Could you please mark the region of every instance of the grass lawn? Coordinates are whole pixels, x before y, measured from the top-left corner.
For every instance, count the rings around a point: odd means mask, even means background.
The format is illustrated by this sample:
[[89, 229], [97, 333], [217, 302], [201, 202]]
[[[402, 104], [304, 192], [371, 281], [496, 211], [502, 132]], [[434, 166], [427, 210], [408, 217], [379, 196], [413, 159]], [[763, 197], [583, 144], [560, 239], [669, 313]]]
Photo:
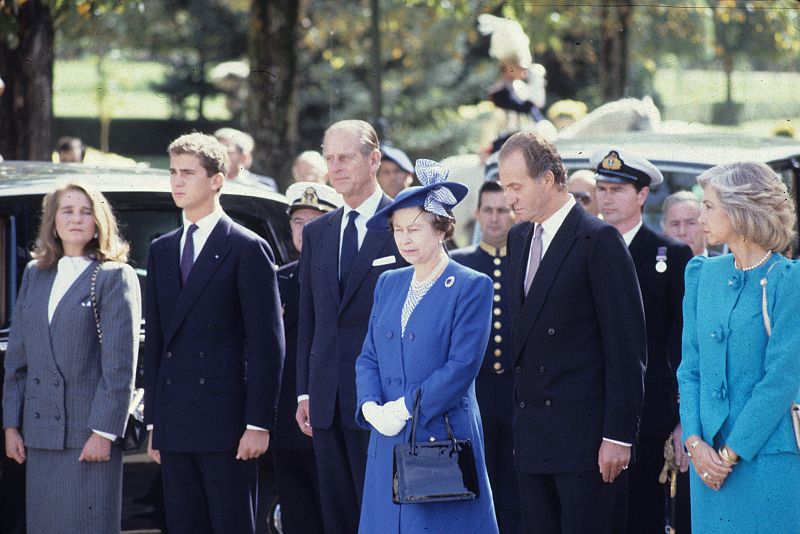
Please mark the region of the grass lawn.
[[[111, 118], [170, 118], [170, 104], [165, 95], [154, 93], [149, 84], [162, 81], [169, 66], [162, 63], [145, 61], [130, 61], [107, 59], [105, 67], [107, 73], [109, 90], [108, 103]], [[97, 93], [100, 82], [96, 60], [90, 59], [56, 61], [54, 69], [54, 115], [60, 117], [99, 117]], [[229, 119], [230, 115], [225, 107], [224, 97], [218, 96], [205, 100], [205, 116], [210, 119]], [[190, 102], [190, 109], [194, 108], [195, 102]]]
[[[795, 96], [800, 83], [800, 73], [738, 71], [733, 74], [733, 94], [736, 101], [744, 104], [741, 125], [723, 129], [758, 135], [770, 135], [774, 127], [780, 124], [793, 126], [800, 136], [800, 100]], [[159, 62], [114, 60], [108, 59], [105, 66], [109, 82], [108, 108], [112, 118], [144, 118], [165, 119], [170, 117], [170, 106], [166, 97], [152, 91], [150, 85], [163, 79], [169, 66]], [[666, 67], [656, 72], [654, 85], [663, 102], [662, 118], [688, 121], [706, 124], [710, 121], [711, 105], [725, 99], [725, 77], [721, 71], [684, 70]], [[56, 61], [54, 76], [54, 114], [59, 117], [99, 117], [96, 91], [100, 84], [96, 60], [88, 58], [83, 60]], [[230, 115], [225, 107], [224, 97], [219, 96], [205, 101], [206, 117], [210, 119], [229, 119]], [[153, 161], [160, 167], [163, 162]]]
[[[657, 71], [654, 82], [656, 90], [663, 100], [662, 117], [668, 119], [686, 120], [707, 123], [710, 119], [710, 110], [712, 103], [725, 101], [726, 83], [724, 73], [720, 71], [712, 71], [664, 69]], [[800, 73], [749, 71], [733, 72], [733, 100], [744, 104], [742, 121], [771, 121], [775, 124], [782, 120], [800, 117], [800, 101], [797, 97], [797, 88], [800, 84]]]

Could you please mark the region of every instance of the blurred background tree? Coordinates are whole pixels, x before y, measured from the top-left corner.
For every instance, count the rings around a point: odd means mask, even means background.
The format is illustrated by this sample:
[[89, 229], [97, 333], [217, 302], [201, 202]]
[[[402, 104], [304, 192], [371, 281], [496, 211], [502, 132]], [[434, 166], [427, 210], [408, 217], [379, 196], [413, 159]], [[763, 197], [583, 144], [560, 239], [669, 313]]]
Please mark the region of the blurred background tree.
[[[724, 72], [731, 84], [738, 83], [732, 69], [800, 71], [800, 7], [795, 0], [684, 0], [654, 5], [614, 0], [577, 3], [565, 0], [518, 3], [478, 0], [294, 0], [274, 3], [267, 0], [95, 0], [0, 0], [0, 72], [9, 87], [2, 98], [0, 150], [7, 157], [47, 157], [50, 129], [53, 46], [60, 61], [71, 68], [69, 82], [78, 87], [77, 78], [86, 77], [89, 96], [81, 100], [70, 94], [71, 107], [58, 113], [122, 124], [111, 131], [142, 126], [124, 122], [143, 117], [160, 120], [179, 118], [153, 130], [153, 136], [174, 134], [176, 128], [213, 128], [204, 118], [236, 125], [252, 133], [257, 141], [254, 170], [288, 181], [288, 162], [299, 150], [319, 148], [324, 127], [341, 118], [363, 118], [381, 128], [384, 139], [406, 150], [412, 156], [440, 157], [477, 150], [481, 126], [492, 108], [484, 102], [490, 85], [497, 79], [498, 67], [488, 55], [489, 40], [476, 32], [476, 17], [485, 12], [520, 20], [530, 37], [534, 59], [548, 70], [547, 104], [566, 98], [585, 101], [591, 109], [616, 97], [653, 95], [657, 103], [670, 102], [661, 112], [698, 121], [710, 115], [712, 101], [726, 96], [710, 86]], [[227, 111], [209, 76], [211, 69], [228, 60], [246, 64], [241, 102]], [[128, 136], [119, 150], [129, 154], [149, 154], [150, 148], [134, 148], [145, 135]], [[37, 109], [12, 108], [10, 95], [34, 86], [22, 101]], [[748, 103], [745, 116], [760, 112]], [[787, 97], [792, 114], [800, 105]], [[88, 61], [92, 72], [78, 69]], [[771, 114], [786, 114], [784, 110], [770, 109]], [[704, 72], [701, 83], [691, 77]], [[374, 20], [381, 42], [375, 41]]]

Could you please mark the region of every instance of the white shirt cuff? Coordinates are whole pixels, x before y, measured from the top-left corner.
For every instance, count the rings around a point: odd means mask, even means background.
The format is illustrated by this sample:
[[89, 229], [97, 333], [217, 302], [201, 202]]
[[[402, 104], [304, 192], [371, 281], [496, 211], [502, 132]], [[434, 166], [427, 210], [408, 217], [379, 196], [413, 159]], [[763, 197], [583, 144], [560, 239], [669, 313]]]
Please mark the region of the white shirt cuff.
[[632, 444], [630, 443], [619, 441], [603, 437], [603, 441], [605, 441], [619, 445], [627, 447], [632, 447]]
[[148, 431], [152, 431], [154, 426], [153, 424], [149, 424], [146, 426], [146, 430]]
[[310, 398], [308, 394], [304, 394], [302, 395], [298, 395], [297, 400], [298, 404], [299, 403], [305, 400], [309, 400], [309, 398]]
[[116, 440], [117, 436], [113, 434], [100, 431], [93, 429], [92, 428], [92, 432], [96, 434], [113, 442]]
[[255, 425], [247, 424], [246, 427], [247, 430], [252, 430], [263, 431], [268, 432], [268, 430], [266, 429]]

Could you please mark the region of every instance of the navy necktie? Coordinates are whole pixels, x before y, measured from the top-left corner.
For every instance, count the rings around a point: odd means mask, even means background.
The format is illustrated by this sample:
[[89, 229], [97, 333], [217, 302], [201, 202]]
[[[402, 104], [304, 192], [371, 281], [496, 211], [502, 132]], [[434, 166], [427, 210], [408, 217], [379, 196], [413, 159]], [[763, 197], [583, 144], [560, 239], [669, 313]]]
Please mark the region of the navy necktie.
[[193, 265], [194, 259], [194, 251], [193, 234], [199, 227], [195, 224], [191, 224], [188, 228], [184, 245], [180, 261], [180, 267], [182, 282], [185, 284]]
[[348, 213], [348, 221], [343, 234], [340, 257], [340, 293], [344, 294], [344, 289], [353, 264], [358, 252], [358, 235], [355, 221], [360, 213], [354, 210]]

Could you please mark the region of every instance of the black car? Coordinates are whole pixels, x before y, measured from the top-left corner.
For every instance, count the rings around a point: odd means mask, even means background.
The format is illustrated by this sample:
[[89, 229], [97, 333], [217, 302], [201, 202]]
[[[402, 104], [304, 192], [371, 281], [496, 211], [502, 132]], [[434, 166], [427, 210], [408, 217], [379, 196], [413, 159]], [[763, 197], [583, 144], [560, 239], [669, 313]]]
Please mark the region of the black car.
[[[58, 164], [38, 162], [0, 162], [0, 377], [2, 371], [12, 313], [23, 271], [30, 258], [38, 228], [43, 195], [51, 191], [59, 184], [75, 180], [88, 183], [105, 195], [117, 217], [121, 233], [131, 246], [129, 263], [136, 271], [145, 295], [147, 255], [151, 240], [182, 225], [181, 213], [171, 199], [168, 171], [143, 168], [103, 168], [79, 164]], [[260, 235], [271, 245], [279, 265], [294, 258], [284, 196], [261, 188], [226, 182], [220, 201], [225, 212], [234, 220]], [[123, 512], [122, 531], [149, 532], [158, 533], [164, 531], [158, 466], [149, 460], [144, 450], [126, 453], [124, 464]], [[3, 452], [3, 461], [0, 467], [0, 530], [3, 534], [22, 532], [21, 519], [24, 508], [24, 489], [21, 468], [6, 458]], [[274, 492], [270, 487], [260, 488], [260, 532], [278, 532], [279, 513]], [[261, 462], [268, 481], [272, 459]], [[141, 387], [141, 357], [136, 384]]]

